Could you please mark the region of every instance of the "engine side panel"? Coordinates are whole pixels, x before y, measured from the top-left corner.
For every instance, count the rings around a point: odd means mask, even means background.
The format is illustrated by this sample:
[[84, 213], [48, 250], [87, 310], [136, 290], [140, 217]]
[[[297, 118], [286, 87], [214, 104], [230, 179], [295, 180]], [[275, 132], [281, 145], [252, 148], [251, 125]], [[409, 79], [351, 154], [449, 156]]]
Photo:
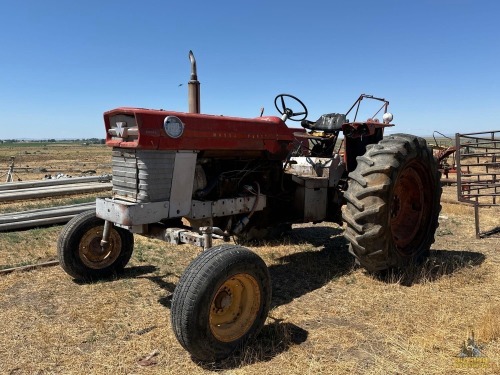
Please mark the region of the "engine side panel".
[[176, 154], [172, 179], [173, 180], [170, 197], [170, 208], [169, 217], [178, 217], [187, 215], [190, 211], [191, 207], [191, 197], [192, 197], [197, 155], [193, 152], [179, 152]]

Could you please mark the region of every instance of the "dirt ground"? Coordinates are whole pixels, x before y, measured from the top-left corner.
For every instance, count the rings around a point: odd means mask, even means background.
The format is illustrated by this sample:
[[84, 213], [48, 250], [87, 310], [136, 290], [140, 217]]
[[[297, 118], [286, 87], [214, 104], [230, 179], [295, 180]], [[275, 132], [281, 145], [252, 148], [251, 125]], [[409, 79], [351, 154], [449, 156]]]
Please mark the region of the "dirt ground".
[[75, 177], [92, 174], [98, 175], [111, 172], [111, 156], [109, 148], [103, 145], [76, 143], [52, 143], [34, 142], [28, 143], [20, 142], [18, 143], [0, 144], [0, 183], [5, 181], [8, 168], [11, 163], [11, 158], [14, 157], [14, 181], [23, 180], [36, 180], [41, 179], [48, 175], [55, 177], [59, 174], [64, 174]]
[[[215, 364], [201, 364], [192, 359], [176, 341], [170, 324], [170, 299], [176, 283], [185, 268], [201, 251], [189, 245], [175, 246], [137, 236], [133, 257], [122, 277], [89, 284], [77, 283], [58, 266], [0, 275], [0, 373], [7, 374], [313, 374], [491, 374], [500, 372], [500, 237], [475, 239], [473, 208], [456, 203], [456, 187], [445, 187], [440, 222], [430, 257], [425, 264], [400, 274], [372, 275], [357, 267], [348, 253], [342, 227], [332, 224], [300, 225], [280, 241], [251, 247], [268, 264], [273, 284], [272, 307], [266, 324], [258, 337], [228, 360]], [[0, 268], [55, 259], [57, 238], [62, 226], [0, 234]], [[15, 160], [25, 157], [33, 158], [20, 164], [42, 163], [54, 170], [68, 164], [75, 170], [106, 168], [109, 164], [109, 150], [100, 146], [80, 146], [76, 149], [64, 149], [65, 154], [55, 157], [51, 152], [62, 152], [47, 146], [46, 154], [23, 154], [20, 150]], [[481, 225], [485, 228], [499, 226], [499, 207], [481, 209]], [[40, 202], [0, 203], [0, 212], [10, 211]], [[482, 357], [460, 358], [466, 340]], [[6, 167], [11, 150], [0, 147], [0, 172]], [[139, 360], [149, 355], [151, 359], [144, 367]]]

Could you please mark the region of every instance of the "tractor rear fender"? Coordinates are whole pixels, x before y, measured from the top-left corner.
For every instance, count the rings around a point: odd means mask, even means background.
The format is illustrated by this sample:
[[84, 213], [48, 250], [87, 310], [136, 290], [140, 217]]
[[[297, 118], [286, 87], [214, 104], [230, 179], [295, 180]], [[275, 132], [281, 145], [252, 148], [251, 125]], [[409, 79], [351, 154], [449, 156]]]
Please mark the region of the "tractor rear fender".
[[351, 124], [344, 124], [345, 148], [344, 161], [346, 165], [348, 173], [356, 170], [357, 162], [356, 158], [365, 154], [367, 146], [371, 144], [375, 144], [379, 142], [383, 137], [383, 128], [381, 127], [373, 128], [373, 132], [368, 132], [364, 135], [359, 135], [358, 133], [348, 132], [346, 130], [346, 125], [353, 125]]

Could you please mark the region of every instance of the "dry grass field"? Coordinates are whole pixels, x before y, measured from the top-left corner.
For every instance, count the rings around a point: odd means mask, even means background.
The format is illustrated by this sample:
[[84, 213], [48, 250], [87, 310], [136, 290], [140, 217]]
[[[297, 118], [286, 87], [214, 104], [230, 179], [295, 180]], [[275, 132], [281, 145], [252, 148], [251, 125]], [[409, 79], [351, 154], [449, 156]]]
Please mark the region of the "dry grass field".
[[[178, 279], [189, 262], [199, 254], [200, 249], [187, 245], [175, 246], [137, 236], [133, 258], [122, 277], [89, 284], [75, 283], [59, 266], [0, 275], [0, 374], [7, 374], [287, 374], [500, 374], [500, 237], [475, 239], [473, 208], [452, 202], [456, 199], [455, 187], [445, 187], [443, 207], [436, 239], [427, 263], [405, 272], [374, 276], [355, 266], [342, 235], [343, 228], [333, 224], [299, 225], [281, 241], [252, 247], [265, 261], [269, 267], [273, 285], [272, 307], [266, 324], [258, 337], [231, 358], [217, 364], [200, 364], [190, 358], [175, 339], [170, 322], [170, 299]], [[0, 145], [0, 175], [6, 170], [10, 156], [16, 156], [16, 165], [27, 168], [18, 174], [23, 180], [39, 178], [48, 173], [35, 169], [41, 168], [75, 175], [89, 169], [102, 173], [110, 170], [110, 150], [102, 146], [65, 145], [51, 144], [24, 147]], [[0, 268], [55, 259], [57, 238], [62, 226], [0, 234]], [[0, 213], [93, 198], [88, 195], [39, 201], [0, 203]], [[483, 357], [475, 360], [458, 357], [472, 330]], [[500, 207], [481, 210], [482, 226], [499, 226]], [[152, 354], [145, 367], [140, 359]]]

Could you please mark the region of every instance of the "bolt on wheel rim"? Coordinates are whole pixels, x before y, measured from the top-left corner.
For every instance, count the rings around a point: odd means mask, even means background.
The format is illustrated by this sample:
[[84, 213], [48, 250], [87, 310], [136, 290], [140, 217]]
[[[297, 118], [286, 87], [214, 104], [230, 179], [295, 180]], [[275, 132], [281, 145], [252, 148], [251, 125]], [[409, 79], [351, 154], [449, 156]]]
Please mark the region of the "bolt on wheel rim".
[[96, 227], [85, 233], [79, 244], [79, 253], [81, 261], [88, 267], [94, 269], [103, 269], [113, 264], [118, 257], [121, 251], [122, 244], [120, 236], [116, 230], [112, 229], [110, 231], [110, 236], [108, 244], [104, 249], [101, 245], [101, 241], [103, 232], [103, 227]]
[[261, 299], [261, 293], [257, 282], [255, 278], [248, 274], [241, 273], [233, 276], [226, 280], [217, 291], [210, 305], [209, 322], [210, 329], [212, 333], [219, 341], [226, 342], [230, 342], [238, 339], [246, 334], [256, 320], [260, 305]]

